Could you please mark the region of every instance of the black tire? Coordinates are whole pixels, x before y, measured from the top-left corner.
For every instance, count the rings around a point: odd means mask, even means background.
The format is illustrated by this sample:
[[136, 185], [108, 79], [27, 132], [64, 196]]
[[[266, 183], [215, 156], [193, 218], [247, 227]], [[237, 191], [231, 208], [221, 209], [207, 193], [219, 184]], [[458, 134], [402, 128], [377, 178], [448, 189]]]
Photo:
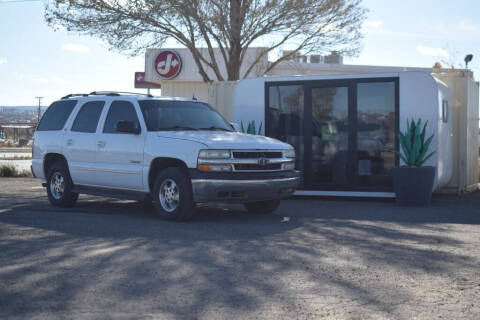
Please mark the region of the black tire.
[[176, 167], [171, 167], [162, 170], [157, 176], [155, 182], [152, 196], [156, 211], [162, 218], [175, 221], [185, 221], [192, 218], [194, 210], [194, 206], [191, 182], [185, 169]]
[[[73, 188], [73, 183], [70, 176], [68, 168], [64, 161], [57, 161], [48, 169], [47, 178], [47, 182], [46, 186], [48, 198], [50, 203], [55, 206], [62, 207], [73, 207], [78, 199], [79, 194], [72, 192]], [[63, 191], [55, 188], [55, 181], [60, 181], [56, 178], [63, 179]]]
[[246, 208], [249, 213], [260, 214], [268, 214], [272, 213], [278, 208], [280, 204], [280, 200], [278, 199], [274, 199], [276, 200], [270, 200], [251, 202], [244, 203], [245, 208]]

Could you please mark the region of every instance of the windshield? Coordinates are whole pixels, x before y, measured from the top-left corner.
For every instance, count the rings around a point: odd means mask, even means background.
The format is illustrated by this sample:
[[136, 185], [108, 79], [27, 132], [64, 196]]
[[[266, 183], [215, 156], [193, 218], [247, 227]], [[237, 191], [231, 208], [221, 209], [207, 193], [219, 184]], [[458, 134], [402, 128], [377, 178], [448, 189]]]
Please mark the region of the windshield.
[[204, 130], [233, 131], [231, 125], [218, 113], [205, 103], [189, 101], [144, 100], [139, 102], [147, 127], [148, 131], [179, 130]]

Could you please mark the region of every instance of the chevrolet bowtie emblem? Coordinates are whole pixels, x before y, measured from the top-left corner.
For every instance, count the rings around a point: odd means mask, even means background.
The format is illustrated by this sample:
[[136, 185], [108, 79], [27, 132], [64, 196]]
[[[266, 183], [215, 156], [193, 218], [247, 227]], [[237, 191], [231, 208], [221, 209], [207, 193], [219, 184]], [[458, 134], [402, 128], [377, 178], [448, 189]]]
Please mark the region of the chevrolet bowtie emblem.
[[263, 166], [265, 166], [270, 163], [269, 159], [265, 158], [260, 158], [258, 161], [258, 165]]

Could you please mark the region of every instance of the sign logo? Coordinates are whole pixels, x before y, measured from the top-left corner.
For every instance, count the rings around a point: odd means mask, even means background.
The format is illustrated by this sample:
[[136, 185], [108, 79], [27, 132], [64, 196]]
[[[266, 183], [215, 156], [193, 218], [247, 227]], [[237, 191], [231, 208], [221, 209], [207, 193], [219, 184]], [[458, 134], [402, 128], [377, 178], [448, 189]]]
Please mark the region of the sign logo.
[[164, 50], [159, 53], [155, 60], [155, 70], [162, 78], [167, 79], [171, 79], [176, 77], [179, 73], [181, 69], [182, 63], [180, 56], [176, 52], [172, 50]]
[[270, 160], [266, 158], [262, 158], [258, 159], [258, 165], [263, 166], [265, 166], [269, 164]]

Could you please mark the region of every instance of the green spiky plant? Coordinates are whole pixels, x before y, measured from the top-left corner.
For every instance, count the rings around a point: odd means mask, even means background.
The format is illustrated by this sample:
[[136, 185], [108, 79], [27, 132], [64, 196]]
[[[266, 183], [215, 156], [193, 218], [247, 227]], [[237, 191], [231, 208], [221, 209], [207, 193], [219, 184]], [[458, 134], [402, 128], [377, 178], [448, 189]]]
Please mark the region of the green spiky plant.
[[433, 134], [425, 141], [426, 129], [428, 121], [425, 122], [422, 129], [421, 118], [416, 122], [412, 119], [410, 122], [407, 118], [407, 128], [405, 133], [399, 132], [399, 140], [402, 152], [397, 152], [407, 167], [420, 167], [430, 158], [434, 155], [435, 151], [432, 152], [427, 155], [428, 149], [434, 136]]
[[243, 121], [241, 121], [241, 129], [242, 133], [246, 133], [256, 135], [260, 135], [261, 133], [262, 126], [263, 122], [261, 122], [258, 131], [256, 129], [255, 121], [253, 120], [248, 122], [247, 129], [245, 130], [243, 123]]

